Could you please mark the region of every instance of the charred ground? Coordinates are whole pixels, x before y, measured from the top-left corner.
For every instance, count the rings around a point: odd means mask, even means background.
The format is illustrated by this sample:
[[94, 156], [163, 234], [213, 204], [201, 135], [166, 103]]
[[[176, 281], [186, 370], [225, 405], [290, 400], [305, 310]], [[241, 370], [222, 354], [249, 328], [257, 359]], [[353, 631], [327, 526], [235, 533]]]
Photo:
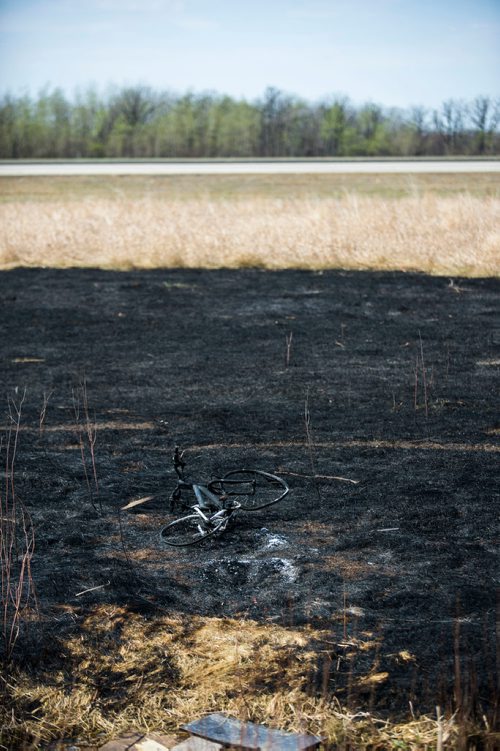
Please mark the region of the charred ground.
[[[494, 633], [497, 582], [498, 416], [494, 385], [499, 365], [498, 281], [485, 279], [448, 279], [407, 273], [165, 270], [120, 272], [32, 269], [1, 273], [2, 392], [18, 402], [26, 389], [16, 465], [16, 487], [33, 520], [36, 542], [33, 570], [41, 611], [48, 624], [63, 605], [81, 613], [98, 603], [121, 603], [137, 610], [239, 617], [332, 630], [331, 647], [318, 650], [318, 671], [310, 677], [313, 690], [332, 691], [379, 712], [404, 715], [411, 700], [416, 711], [433, 711], [436, 703], [452, 708], [466, 701], [473, 712], [494, 715], [495, 674]], [[263, 512], [240, 514], [223, 536], [191, 550], [174, 551], [162, 545], [158, 532], [168, 517], [167, 499], [174, 482], [171, 454], [176, 443], [185, 449], [188, 476], [200, 481], [244, 465], [282, 474], [292, 489], [284, 502]], [[88, 491], [79, 447], [86, 392], [91, 422], [96, 422], [95, 465], [100, 493]], [[134, 514], [118, 513], [126, 501], [152, 494], [157, 498]], [[343, 658], [353, 636], [371, 645], [346, 666]], [[92, 485], [92, 466], [86, 445], [86, 468]], [[59, 628], [77, 628], [60, 614]], [[378, 678], [356, 683], [356, 674]]]

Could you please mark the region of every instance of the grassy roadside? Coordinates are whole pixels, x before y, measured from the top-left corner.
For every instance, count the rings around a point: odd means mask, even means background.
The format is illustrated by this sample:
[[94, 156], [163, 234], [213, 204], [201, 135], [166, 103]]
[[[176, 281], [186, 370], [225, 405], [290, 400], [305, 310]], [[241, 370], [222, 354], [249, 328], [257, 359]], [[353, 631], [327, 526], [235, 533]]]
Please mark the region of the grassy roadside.
[[25, 203], [55, 201], [71, 201], [107, 199], [115, 201], [144, 199], [165, 200], [221, 200], [251, 198], [305, 199], [316, 198], [341, 198], [350, 193], [387, 198], [411, 197], [423, 193], [441, 196], [454, 196], [465, 193], [477, 197], [500, 197], [500, 179], [496, 173], [472, 173], [442, 174], [394, 174], [254, 175], [101, 176], [55, 177], [0, 177], [0, 203], [13, 202]]
[[114, 270], [169, 268], [225, 268], [302, 269], [403, 270], [450, 276], [498, 276], [500, 272], [500, 199], [468, 195], [440, 196], [428, 193], [395, 199], [349, 193], [341, 198], [271, 198], [261, 197], [213, 200], [209, 197], [187, 200], [142, 198], [138, 199], [94, 199], [16, 202], [0, 205], [0, 270], [18, 267], [95, 267]]
[[298, 268], [316, 270], [338, 268], [361, 270], [404, 270], [451, 276], [499, 276], [500, 270], [500, 184], [496, 175], [476, 173], [471, 174], [373, 175], [279, 175], [71, 177], [0, 178], [0, 270], [21, 266], [94, 267], [117, 270], [176, 267], [221, 268], [259, 267], [267, 269]]

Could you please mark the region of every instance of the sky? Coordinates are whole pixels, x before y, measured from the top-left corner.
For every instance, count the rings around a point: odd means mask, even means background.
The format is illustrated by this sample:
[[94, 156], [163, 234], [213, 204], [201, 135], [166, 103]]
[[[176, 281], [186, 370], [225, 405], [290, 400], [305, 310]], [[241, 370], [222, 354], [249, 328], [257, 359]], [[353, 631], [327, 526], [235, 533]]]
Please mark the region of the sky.
[[61, 87], [69, 96], [91, 85], [104, 93], [109, 85], [146, 85], [163, 92], [213, 91], [249, 100], [258, 98], [269, 85], [312, 102], [335, 96], [346, 96], [356, 103], [371, 102], [402, 108], [418, 105], [436, 107], [449, 98], [469, 100], [479, 95], [500, 96], [500, 0], [0, 0], [0, 92], [37, 94], [44, 86]]

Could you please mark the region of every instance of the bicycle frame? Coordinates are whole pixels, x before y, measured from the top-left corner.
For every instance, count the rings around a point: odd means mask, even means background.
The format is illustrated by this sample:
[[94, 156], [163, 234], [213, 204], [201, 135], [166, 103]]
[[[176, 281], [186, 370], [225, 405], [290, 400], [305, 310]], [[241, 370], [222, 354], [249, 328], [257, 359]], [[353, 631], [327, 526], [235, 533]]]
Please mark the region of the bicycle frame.
[[[207, 486], [195, 483], [189, 483], [184, 480], [179, 480], [176, 487], [171, 495], [170, 502], [170, 510], [175, 512], [177, 505], [182, 503], [182, 491], [193, 491], [196, 501], [196, 505], [205, 510], [213, 510], [211, 509], [221, 510], [224, 508], [223, 501], [224, 496], [220, 496], [211, 491]], [[192, 507], [194, 504], [182, 504], [186, 507]]]
[[[170, 510], [174, 512], [178, 504], [191, 511], [188, 515], [174, 520], [161, 530], [161, 536], [167, 544], [179, 547], [196, 544], [209, 536], [214, 535], [225, 530], [230, 519], [237, 510], [254, 511], [275, 504], [287, 495], [289, 488], [286, 482], [277, 476], [261, 470], [249, 469], [240, 469], [232, 470], [220, 478], [212, 480], [205, 484], [187, 482], [184, 475], [185, 463], [177, 446], [173, 458], [178, 481], [170, 497]], [[182, 497], [183, 490], [194, 494], [195, 503], [187, 503]], [[233, 497], [242, 497], [241, 503]], [[260, 494], [264, 489], [264, 497]]]
[[223, 485], [235, 485], [240, 486], [245, 483], [250, 486], [249, 492], [252, 493], [255, 489], [255, 481], [250, 480], [244, 483], [240, 480], [233, 480], [227, 479], [223, 481], [220, 479], [213, 480], [206, 485], [187, 482], [184, 475], [185, 462], [183, 460], [178, 447], [176, 447], [173, 459], [174, 463], [174, 468], [178, 477], [178, 481], [176, 486], [170, 497], [170, 510], [175, 512], [175, 508], [182, 500], [182, 491], [193, 491], [198, 505], [203, 510], [210, 510], [214, 508], [218, 510], [222, 510], [226, 508], [226, 502], [229, 496], [236, 495], [236, 496], [243, 495], [242, 491], [232, 493], [224, 488]]
[[209, 516], [209, 517], [205, 515], [204, 510], [198, 505], [193, 506], [192, 509], [195, 513], [199, 515], [200, 519], [206, 524], [211, 525], [217, 520], [221, 519], [225, 522], [224, 529], [228, 522], [230, 517], [234, 511], [236, 511], [240, 504], [235, 504], [235, 506], [229, 510], [224, 508], [223, 508]]

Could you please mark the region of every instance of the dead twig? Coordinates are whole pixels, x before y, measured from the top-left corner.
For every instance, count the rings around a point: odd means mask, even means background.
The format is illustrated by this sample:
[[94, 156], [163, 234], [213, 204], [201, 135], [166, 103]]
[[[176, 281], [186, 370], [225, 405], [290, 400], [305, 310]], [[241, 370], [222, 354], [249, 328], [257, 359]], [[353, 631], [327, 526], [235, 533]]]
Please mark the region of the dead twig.
[[290, 476], [303, 477], [309, 479], [316, 479], [335, 480], [355, 484], [359, 484], [360, 481], [352, 479], [339, 476], [324, 475], [316, 474], [310, 474], [298, 473], [294, 472], [284, 469], [279, 468], [278, 470], [281, 474], [285, 474]]
[[285, 367], [288, 368], [290, 363], [292, 343], [293, 337], [293, 332], [288, 333], [290, 334], [285, 335], [285, 345], [286, 343], [285, 352]]
[[[95, 419], [90, 419], [90, 414], [86, 379], [84, 377], [77, 390], [73, 390], [73, 408], [75, 419], [75, 424], [80, 451], [82, 466], [91, 504], [97, 512], [97, 509], [94, 498], [94, 491], [99, 499], [99, 509], [102, 513], [102, 503], [99, 497], [99, 486], [96, 462], [95, 449], [97, 434], [97, 424]], [[87, 466], [87, 457], [86, 455], [87, 449], [90, 455], [90, 475]]]
[[[309, 387], [306, 392], [304, 411], [304, 417], [306, 438], [306, 442], [310, 460], [311, 469], [313, 476], [317, 475], [315, 464], [314, 449], [311, 425], [311, 418], [309, 408]], [[315, 485], [318, 499], [321, 503], [321, 495], [318, 483], [316, 480]]]
[[121, 510], [128, 510], [151, 500], [157, 496], [151, 495], [150, 496], [142, 497], [138, 499], [131, 501], [121, 508]]
[[52, 390], [48, 393], [44, 391], [42, 405], [39, 417], [39, 433], [42, 433], [46, 416], [48, 405], [50, 398], [54, 392]]
[[423, 384], [424, 403], [425, 413], [426, 419], [428, 416], [428, 394], [427, 383], [426, 370], [424, 358], [423, 344], [421, 334], [419, 330], [420, 353]]
[[85, 422], [84, 423], [91, 460], [92, 472], [97, 495], [99, 492], [99, 486], [97, 474], [95, 455], [95, 446], [97, 434], [97, 426], [95, 416], [93, 420], [90, 419], [87, 386], [85, 377], [82, 383], [82, 395], [84, 415]]
[[[31, 607], [38, 608], [31, 568], [31, 562], [35, 547], [35, 537], [30, 517], [21, 499], [17, 496], [15, 484], [15, 466], [23, 405], [26, 397], [26, 389], [19, 400], [9, 398], [8, 405], [9, 426], [5, 443], [5, 481], [3, 489], [0, 489], [0, 549], [1, 631], [6, 657], [10, 658], [20, 633], [23, 616]], [[0, 447], [4, 449], [4, 443], [2, 439]]]
[[81, 592], [75, 594], [75, 597], [79, 597], [90, 592], [96, 591], [97, 590], [102, 589], [110, 585], [110, 581], [107, 582], [107, 583], [82, 590]]

